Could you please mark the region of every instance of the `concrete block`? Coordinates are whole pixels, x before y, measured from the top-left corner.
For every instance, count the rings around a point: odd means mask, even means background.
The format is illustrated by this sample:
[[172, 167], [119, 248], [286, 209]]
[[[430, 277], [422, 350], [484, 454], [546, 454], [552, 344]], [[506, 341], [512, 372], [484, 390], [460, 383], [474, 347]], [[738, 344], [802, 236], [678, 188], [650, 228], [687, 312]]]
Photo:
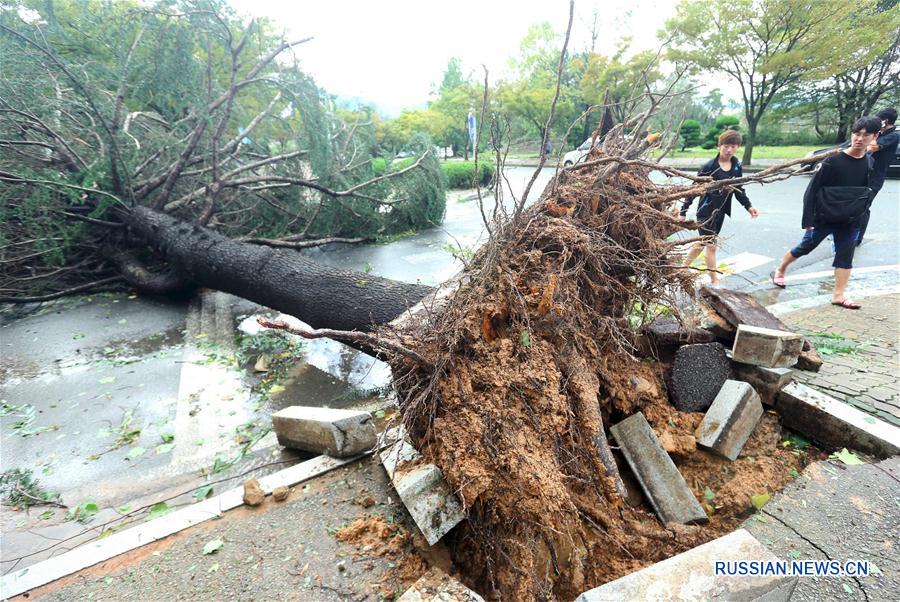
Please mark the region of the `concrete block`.
[[707, 522], [708, 518], [679, 471], [663, 448], [642, 413], [639, 412], [612, 426], [610, 430], [619, 446], [621, 451], [644, 492], [656, 512], [664, 523], [674, 522], [683, 524]]
[[338, 457], [349, 457], [372, 449], [376, 444], [376, 431], [371, 415], [367, 412], [351, 410], [301, 406], [289, 406], [272, 415], [272, 419], [278, 442], [283, 446]]
[[451, 529], [465, 518], [459, 498], [448, 488], [441, 471], [435, 464], [425, 464], [420, 454], [406, 442], [401, 440], [381, 452], [381, 460], [398, 495], [429, 544], [433, 545]]
[[732, 366], [735, 379], [749, 383], [756, 391], [762, 403], [769, 406], [774, 405], [777, 393], [792, 381], [794, 372], [789, 368], [770, 368], [734, 362]]
[[763, 408], [758, 395], [750, 384], [741, 381], [727, 380], [696, 430], [697, 445], [709, 449], [733, 461], [738, 457], [742, 448], [754, 430], [763, 413]]
[[752, 326], [741, 324], [738, 328], [733, 347], [733, 357], [736, 362], [774, 368], [790, 367], [796, 364], [804, 344], [804, 336], [792, 332]]
[[418, 580], [402, 595], [398, 598], [396, 602], [484, 602], [483, 598], [439, 569], [435, 567], [427, 572]]
[[844, 402], [799, 383], [791, 383], [782, 389], [776, 397], [775, 409], [781, 417], [784, 425], [802, 433], [827, 449], [840, 449], [844, 447], [861, 451], [882, 458], [900, 454], [900, 428], [872, 416]]
[[779, 560], [743, 528], [727, 535], [586, 592], [577, 598], [575, 602], [629, 602], [637, 600], [713, 600], [775, 602], [788, 602], [798, 581], [798, 577], [769, 575], [765, 576], [736, 576], [715, 575], [715, 563], [750, 561], [775, 562]]
[[718, 343], [683, 345], [676, 353], [673, 365], [671, 383], [672, 402], [678, 410], [688, 412], [698, 412], [707, 410], [725, 381], [731, 377], [731, 365], [726, 355], [724, 347]]

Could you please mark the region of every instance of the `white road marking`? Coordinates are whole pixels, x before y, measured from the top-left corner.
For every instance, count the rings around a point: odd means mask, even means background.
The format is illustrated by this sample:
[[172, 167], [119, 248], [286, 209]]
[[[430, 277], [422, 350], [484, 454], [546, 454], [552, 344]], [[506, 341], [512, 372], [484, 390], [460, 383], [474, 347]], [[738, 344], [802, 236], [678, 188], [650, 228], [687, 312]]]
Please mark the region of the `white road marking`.
[[[834, 271], [832, 269], [822, 271], [792, 275], [788, 274], [784, 279], [788, 282], [792, 282], [808, 280], [813, 280], [833, 276]], [[887, 272], [891, 271], [900, 272], [900, 264], [892, 264], [894, 265], [874, 266], [853, 269], [851, 274], [855, 275], [879, 272]]]

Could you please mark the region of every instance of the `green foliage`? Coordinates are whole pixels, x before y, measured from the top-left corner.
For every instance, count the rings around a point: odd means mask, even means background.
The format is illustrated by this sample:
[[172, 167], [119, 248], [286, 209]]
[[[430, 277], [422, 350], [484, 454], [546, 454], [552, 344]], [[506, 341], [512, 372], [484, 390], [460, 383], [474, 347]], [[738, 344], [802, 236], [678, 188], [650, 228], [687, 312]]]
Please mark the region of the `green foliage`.
[[31, 506], [48, 504], [61, 505], [61, 497], [59, 493], [46, 491], [40, 484], [38, 480], [34, 478], [31, 470], [14, 468], [4, 471], [0, 477], [0, 494], [5, 504], [19, 508], [27, 508]]
[[681, 146], [682, 150], [688, 147], [695, 146], [700, 143], [701, 138], [700, 133], [701, 126], [699, 121], [692, 119], [686, 119], [682, 124], [679, 131], [679, 135], [681, 142]]
[[740, 129], [740, 119], [736, 116], [722, 115], [717, 117], [713, 126], [707, 131], [703, 137], [701, 147], [704, 149], [712, 149], [717, 147], [719, 137], [725, 130], [729, 129], [739, 131]]
[[[475, 166], [474, 161], [455, 161], [451, 162], [443, 162], [441, 165], [442, 170], [447, 179], [448, 187], [452, 189], [465, 189], [474, 188], [475, 174]], [[483, 186], [489, 185], [494, 175], [495, 169], [492, 164], [481, 161], [479, 161], [478, 168], [478, 182]]]

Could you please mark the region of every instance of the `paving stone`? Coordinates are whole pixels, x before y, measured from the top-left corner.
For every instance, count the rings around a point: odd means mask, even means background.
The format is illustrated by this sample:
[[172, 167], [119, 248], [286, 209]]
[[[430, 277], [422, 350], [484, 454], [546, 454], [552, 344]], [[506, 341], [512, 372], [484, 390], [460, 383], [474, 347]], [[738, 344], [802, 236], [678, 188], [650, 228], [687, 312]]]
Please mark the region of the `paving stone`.
[[786, 331], [757, 327], [741, 324], [738, 328], [732, 351], [734, 360], [742, 363], [773, 368], [783, 368], [795, 365], [803, 346], [804, 339], [801, 335]]
[[686, 344], [695, 343], [712, 343], [717, 339], [713, 333], [702, 328], [686, 326], [674, 318], [666, 317], [657, 317], [644, 329], [647, 335], [656, 347], [675, 347]]
[[642, 413], [639, 412], [612, 426], [610, 430], [620, 447], [621, 451], [645, 494], [663, 523], [675, 522], [683, 524], [707, 522], [708, 518], [679, 471], [663, 448]]
[[730, 563], [748, 561], [778, 562], [778, 558], [745, 529], [741, 529], [581, 594], [575, 602], [630, 602], [640, 600], [709, 600], [787, 602], [798, 582], [798, 577], [768, 575], [764, 576], [728, 576], [715, 574], [715, 567], [717, 562]]
[[763, 408], [758, 395], [751, 385], [746, 382], [727, 380], [696, 430], [697, 445], [711, 450], [733, 461], [739, 456], [741, 450], [755, 428], [763, 413]]
[[429, 570], [402, 595], [398, 598], [396, 602], [484, 602], [483, 598], [436, 567]]
[[399, 497], [429, 544], [433, 545], [451, 529], [465, 518], [459, 499], [449, 488], [443, 478], [441, 470], [435, 464], [425, 464], [420, 454], [406, 441], [400, 440], [381, 452], [381, 460]]
[[676, 353], [672, 371], [672, 384], [671, 391], [674, 405], [681, 411], [690, 412], [706, 411], [726, 380], [731, 378], [731, 366], [723, 346], [718, 343], [683, 345]]
[[748, 383], [753, 387], [759, 396], [762, 403], [773, 406], [778, 391], [788, 384], [793, 381], [794, 371], [788, 368], [771, 368], [734, 362], [732, 367], [735, 378]]
[[376, 431], [370, 413], [362, 411], [302, 406], [290, 406], [271, 415], [278, 442], [283, 446], [338, 457], [348, 457], [373, 449], [376, 444]]
[[882, 458], [900, 454], [900, 428], [869, 415], [841, 401], [803, 384], [791, 383], [780, 391], [776, 399], [775, 409], [780, 414], [783, 424], [802, 433], [828, 449], [837, 449], [846, 448], [859, 450]]

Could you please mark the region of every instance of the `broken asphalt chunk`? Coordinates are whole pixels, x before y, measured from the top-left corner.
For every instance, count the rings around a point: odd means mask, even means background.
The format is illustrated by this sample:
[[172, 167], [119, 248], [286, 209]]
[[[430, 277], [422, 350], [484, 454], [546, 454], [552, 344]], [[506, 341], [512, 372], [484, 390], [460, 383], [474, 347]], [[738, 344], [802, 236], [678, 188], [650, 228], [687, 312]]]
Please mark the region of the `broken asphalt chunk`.
[[664, 450], [642, 413], [638, 412], [609, 428], [645, 494], [663, 523], [675, 522], [683, 524], [708, 522], [707, 516], [668, 454]]
[[763, 413], [763, 408], [758, 395], [749, 383], [732, 380], [728, 380], [724, 384], [696, 431], [697, 445], [709, 449], [733, 461], [739, 456], [741, 450], [755, 428]]
[[738, 328], [733, 347], [733, 359], [737, 362], [771, 368], [783, 368], [790, 367], [795, 365], [802, 350], [804, 342], [802, 335], [782, 330], [750, 326], [742, 323]]
[[455, 526], [465, 518], [460, 501], [445, 482], [441, 471], [436, 465], [424, 463], [420, 454], [408, 443], [401, 439], [381, 452], [381, 460], [398, 495], [427, 541], [429, 545], [433, 545]]
[[726, 380], [731, 378], [731, 366], [723, 346], [717, 342], [708, 344], [693, 344], [680, 347], [676, 353], [672, 373], [672, 402], [678, 410], [686, 412], [706, 411]]
[[375, 448], [376, 443], [376, 433], [371, 414], [363, 411], [302, 406], [289, 406], [272, 415], [272, 419], [278, 442], [283, 446], [340, 458], [353, 456]]

